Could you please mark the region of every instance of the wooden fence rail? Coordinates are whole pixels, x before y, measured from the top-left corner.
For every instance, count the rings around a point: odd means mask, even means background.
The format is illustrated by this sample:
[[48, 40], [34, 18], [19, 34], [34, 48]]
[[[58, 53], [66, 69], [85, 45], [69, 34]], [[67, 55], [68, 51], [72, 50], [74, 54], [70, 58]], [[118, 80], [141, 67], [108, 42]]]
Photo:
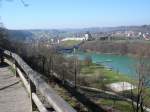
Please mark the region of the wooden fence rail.
[[[32, 103], [33, 109], [34, 111], [34, 105], [36, 105], [36, 106], [40, 112], [49, 112], [44, 106], [40, 100], [39, 99], [36, 93], [36, 88], [40, 93], [41, 95], [45, 97], [47, 101], [53, 108], [56, 112], [76, 112], [76, 110], [75, 110], [65, 101], [49, 86], [51, 85], [48, 85], [42, 77], [43, 77], [42, 75], [35, 71], [28, 65], [24, 61], [20, 56], [7, 50], [1, 50], [2, 56], [4, 56], [0, 58], [4, 58], [4, 61], [11, 65], [16, 71], [16, 75], [20, 75], [19, 76], [26, 88], [30, 95]], [[29, 79], [28, 81], [24, 75], [26, 75]], [[12, 61], [13, 60], [15, 61]]]

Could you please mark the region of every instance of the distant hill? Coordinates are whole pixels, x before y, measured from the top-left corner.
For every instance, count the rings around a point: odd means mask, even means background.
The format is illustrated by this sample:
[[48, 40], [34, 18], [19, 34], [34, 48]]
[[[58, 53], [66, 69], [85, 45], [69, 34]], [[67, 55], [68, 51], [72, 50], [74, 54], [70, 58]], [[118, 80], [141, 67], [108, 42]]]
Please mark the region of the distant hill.
[[46, 34], [50, 37], [63, 37], [76, 36], [80, 36], [84, 34], [85, 32], [89, 31], [91, 33], [107, 32], [111, 32], [122, 31], [132, 31], [141, 32], [145, 33], [146, 32], [150, 33], [150, 25], [143, 25], [141, 26], [127, 26], [111, 27], [92, 27], [88, 28], [76, 29], [55, 29], [41, 30], [43, 29], [39, 30], [41, 29], [37, 30], [30, 30], [32, 33], [37, 34], [41, 34], [42, 36], [42, 32], [44, 34]]
[[33, 39], [33, 34], [31, 32], [24, 30], [8, 30], [7, 33], [9, 39], [13, 41], [25, 41], [23, 42], [28, 41], [32, 39]]
[[75, 29], [43, 29], [21, 30], [8, 30], [8, 36], [11, 40], [24, 41], [29, 41], [33, 39], [46, 38], [56, 38], [54, 37], [61, 38], [66, 37], [79, 36], [83, 36], [86, 31], [89, 31], [91, 33], [108, 32], [125, 31], [130, 31], [141, 32], [146, 33], [144, 32], [150, 33], [150, 25], [144, 25], [140, 26], [127, 26], [111, 27], [93, 27], [89, 28]]
[[147, 32], [149, 32], [150, 34], [150, 25], [144, 25], [140, 26], [126, 26], [112, 27], [94, 27], [79, 29], [66, 29], [66, 31], [77, 32], [83, 32], [90, 31], [91, 33], [100, 32], [108, 32], [123, 31], [132, 31], [130, 30], [134, 31]]

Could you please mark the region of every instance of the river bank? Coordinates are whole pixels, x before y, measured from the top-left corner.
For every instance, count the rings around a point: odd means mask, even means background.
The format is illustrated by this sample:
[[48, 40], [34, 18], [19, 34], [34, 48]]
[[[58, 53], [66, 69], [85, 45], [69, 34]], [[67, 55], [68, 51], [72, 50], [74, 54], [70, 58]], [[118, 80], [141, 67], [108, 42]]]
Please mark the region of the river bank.
[[127, 55], [135, 57], [139, 56], [142, 53], [144, 53], [144, 56], [149, 57], [150, 55], [150, 51], [149, 46], [150, 48], [150, 42], [148, 41], [129, 41], [125, 40], [119, 41], [115, 40], [111, 41], [100, 41], [96, 40], [98, 41], [87, 41], [81, 45], [80, 49], [84, 51], [91, 52], [91, 51], [97, 53], [103, 53], [103, 54], [107, 53], [112, 54], [123, 55]]
[[129, 82], [133, 84], [135, 83], [135, 80], [128, 77], [124, 74], [122, 74], [118, 72], [113, 71], [104, 67], [103, 65], [98, 65], [94, 63], [89, 64], [91, 65], [86, 65], [83, 63], [82, 62], [81, 69], [79, 76], [83, 78], [82, 79], [84, 78], [84, 81], [88, 82], [88, 85], [92, 87], [103, 89], [105, 88], [107, 84], [109, 84], [117, 82]]
[[90, 53], [103, 54], [108, 54], [117, 55], [121, 55], [122, 56], [123, 55], [135, 57], [137, 55], [129, 53], [127, 54], [115, 53], [108, 53], [97, 51], [92, 50], [88, 49], [85, 49], [87, 50], [83, 50], [85, 51], [83, 52]]
[[[75, 54], [79, 60], [83, 60], [87, 57], [90, 57], [93, 63], [98, 64], [99, 64], [103, 65], [106, 69], [110, 69], [115, 72], [119, 72], [121, 74], [125, 74], [126, 76], [130, 76], [129, 77], [134, 79], [136, 76], [135, 77], [136, 71], [136, 66], [135, 68], [136, 62], [137, 62], [135, 58], [128, 56], [124, 55], [110, 54], [103, 54], [92, 52], [86, 52], [78, 51], [80, 52], [76, 52]], [[73, 54], [67, 54], [68, 57], [75, 55]]]
[[[112, 60], [106, 63], [114, 62], [116, 63], [114, 64], [122, 67], [122, 64], [129, 65], [128, 61], [131, 59], [127, 57], [129, 56], [125, 56], [119, 55], [119, 56], [115, 54], [100, 54], [94, 53], [94, 57], [93, 54], [92, 56], [93, 52], [80, 52], [76, 54], [75, 54], [81, 62], [80, 71], [77, 75], [78, 80], [78, 84], [85, 86], [96, 88], [98, 88], [104, 90], [113, 91], [106, 86], [109, 84], [119, 82], [128, 82], [136, 86], [138, 85], [138, 81], [136, 80], [138, 77], [138, 75], [136, 79], [130, 77], [130, 74], [126, 74], [112, 69], [108, 69], [107, 67], [102, 64], [96, 64], [95, 61], [96, 63], [99, 59], [99, 62], [102, 58], [104, 60], [112, 58]], [[103, 105], [111, 105], [115, 107], [115, 109], [119, 105], [126, 108], [126, 110], [131, 110], [132, 108], [131, 104], [126, 102], [118, 101], [116, 101], [115, 105], [113, 100], [103, 99], [98, 99], [97, 102]], [[96, 60], [92, 60], [92, 64], [91, 62], [88, 66], [84, 61], [86, 60], [84, 60], [86, 56], [91, 56], [92, 58], [92, 59], [96, 58]], [[148, 97], [145, 98], [147, 99], [144, 99], [145, 104], [149, 107], [150, 107], [150, 103], [148, 102], [150, 98]], [[127, 90], [129, 91], [123, 91], [122, 94], [127, 93], [127, 94], [131, 94], [131, 90]], [[146, 92], [147, 95], [150, 91], [147, 87], [145, 90]], [[133, 91], [136, 96], [138, 89], [134, 89]], [[119, 63], [115, 62], [116, 58], [117, 60], [118, 58], [120, 62], [121, 59], [121, 62]], [[123, 112], [127, 112], [123, 110], [125, 109], [119, 108], [117, 109], [122, 111]], [[75, 56], [72, 54], [69, 57]], [[128, 67], [131, 69], [131, 67], [129, 66]], [[129, 61], [130, 62], [132, 63], [132, 61]], [[134, 75], [133, 75], [134, 77], [136, 76]], [[126, 69], [125, 70], [126, 72]]]
[[[81, 70], [77, 77], [81, 77], [82, 80], [84, 80], [84, 82], [87, 82], [85, 86], [97, 88], [104, 90], [112, 91], [114, 90], [112, 90], [106, 86], [113, 83], [122, 82], [128, 82], [133, 85], [137, 87], [138, 87], [138, 82], [137, 78], [135, 79], [134, 77], [134, 79], [130, 77], [126, 74], [125, 74], [111, 70], [112, 69], [108, 69], [104, 66], [100, 64], [91, 63], [90, 65], [87, 65], [83, 62], [85, 61], [82, 61], [81, 66]], [[144, 101], [148, 108], [149, 106], [150, 108], [150, 101], [149, 103], [150, 98], [148, 95], [144, 100]], [[123, 94], [131, 94], [131, 90], [127, 90], [129, 91], [123, 91], [119, 93]], [[135, 96], [136, 95], [138, 94], [138, 88], [136, 88], [132, 90]], [[106, 100], [100, 101], [102, 100], [98, 100], [102, 103], [106, 103], [107, 104], [111, 102], [111, 100], [109, 100], [109, 101], [105, 99]], [[145, 90], [145, 94], [149, 94], [150, 90], [150, 89], [145, 87], [144, 92]], [[127, 103], [123, 102], [121, 103], [120, 101], [121, 105], [127, 105]], [[128, 109], [130, 109], [132, 108], [128, 105], [129, 106]], [[84, 83], [80, 83], [81, 85]]]

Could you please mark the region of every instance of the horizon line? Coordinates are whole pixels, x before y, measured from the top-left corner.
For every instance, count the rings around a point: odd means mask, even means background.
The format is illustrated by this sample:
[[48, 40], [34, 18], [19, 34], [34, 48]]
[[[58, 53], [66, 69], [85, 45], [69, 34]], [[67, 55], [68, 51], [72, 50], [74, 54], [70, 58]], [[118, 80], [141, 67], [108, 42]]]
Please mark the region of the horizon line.
[[96, 28], [110, 28], [123, 27], [136, 27], [145, 26], [143, 25], [149, 26], [150, 24], [143, 24], [139, 25], [123, 25], [109, 26], [98, 26], [84, 27], [74, 27], [76, 28], [70, 27], [68, 27], [64, 28], [66, 27], [62, 28], [8, 28], [4, 26], [4, 28], [8, 29], [9, 30], [70, 30], [79, 29], [83, 29]]

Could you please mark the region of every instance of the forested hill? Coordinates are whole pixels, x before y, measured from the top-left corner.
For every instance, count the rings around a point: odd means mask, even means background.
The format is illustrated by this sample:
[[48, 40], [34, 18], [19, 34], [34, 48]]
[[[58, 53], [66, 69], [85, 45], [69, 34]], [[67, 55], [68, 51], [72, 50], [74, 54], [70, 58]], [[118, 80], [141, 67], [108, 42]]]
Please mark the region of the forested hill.
[[10, 40], [15, 41], [20, 41], [27, 42], [33, 39], [33, 34], [31, 32], [24, 30], [7, 30], [7, 35]]

